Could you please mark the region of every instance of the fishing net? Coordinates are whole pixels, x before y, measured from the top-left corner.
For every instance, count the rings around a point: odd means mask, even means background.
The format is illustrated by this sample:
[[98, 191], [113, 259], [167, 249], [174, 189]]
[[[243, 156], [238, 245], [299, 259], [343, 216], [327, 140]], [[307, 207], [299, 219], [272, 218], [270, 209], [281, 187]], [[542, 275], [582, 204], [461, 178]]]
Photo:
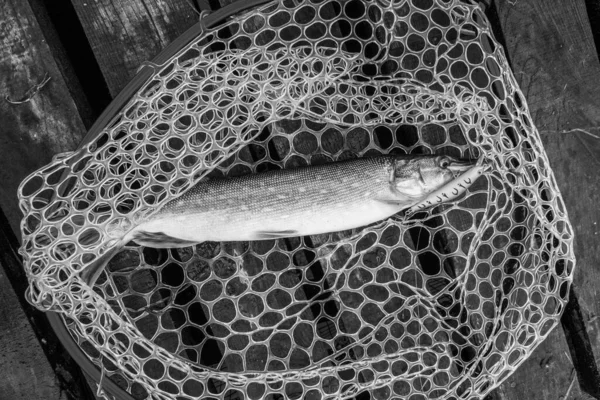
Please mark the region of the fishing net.
[[[373, 1], [319, 1], [270, 3], [234, 16], [214, 28], [204, 30], [153, 73], [101, 131], [75, 152], [62, 155], [26, 179], [18, 192], [23, 213], [21, 252], [31, 284], [27, 296], [38, 308], [60, 312], [73, 338], [104, 374], [138, 398], [169, 399], [270, 399], [387, 398], [418, 399], [479, 398], [497, 386], [523, 362], [556, 325], [566, 302], [574, 265], [573, 236], [562, 199], [523, 96], [481, 9], [472, 1], [447, 0]], [[110, 263], [92, 288], [80, 276], [94, 260], [113, 249], [128, 229], [206, 177], [232, 176], [390, 153], [394, 154], [445, 154], [465, 158], [483, 158], [490, 167], [460, 198], [410, 215], [402, 214], [361, 229], [315, 236], [266, 241], [225, 243], [207, 242], [181, 249], [157, 249], [128, 244]]]

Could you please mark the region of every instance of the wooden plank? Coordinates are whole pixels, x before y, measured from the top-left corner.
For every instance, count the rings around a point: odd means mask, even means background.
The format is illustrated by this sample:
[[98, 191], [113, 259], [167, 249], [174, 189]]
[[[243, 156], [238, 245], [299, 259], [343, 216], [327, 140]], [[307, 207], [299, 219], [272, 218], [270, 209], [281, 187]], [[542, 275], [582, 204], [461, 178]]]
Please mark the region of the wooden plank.
[[17, 253], [18, 243], [12, 232], [5, 230], [8, 224], [0, 209], [0, 284], [0, 365], [5, 372], [4, 379], [0, 380], [0, 398], [21, 399], [42, 398], [75, 399], [96, 399], [86, 381], [86, 377], [77, 364], [69, 355], [54, 333], [45, 315], [25, 301], [24, 294], [28, 284], [22, 266], [21, 260]]
[[506, 40], [506, 49], [517, 80], [529, 102], [530, 110], [535, 123], [542, 134], [558, 133], [576, 128], [597, 131], [600, 127], [600, 99], [598, 95], [600, 88], [600, 67], [584, 0], [575, 0], [568, 2], [557, 0], [545, 1], [537, 0], [512, 2], [495, 1], [501, 26]]
[[[506, 51], [517, 79], [525, 95], [535, 123], [542, 135], [543, 142], [575, 231], [575, 251], [578, 266], [574, 275], [583, 323], [587, 324], [587, 334], [596, 357], [600, 352], [599, 326], [595, 316], [600, 314], [596, 285], [600, 278], [600, 251], [597, 245], [600, 216], [600, 176], [596, 173], [600, 160], [600, 141], [585, 133], [597, 133], [600, 125], [600, 100], [597, 95], [600, 88], [600, 66], [589, 23], [584, 0], [565, 2], [558, 0], [531, 0], [514, 2], [496, 1], [493, 7], [506, 42]], [[555, 329], [544, 343], [538, 347], [517, 373], [513, 374], [499, 390], [499, 396], [509, 398], [547, 399], [565, 396], [575, 376], [570, 349], [561, 330]], [[571, 389], [569, 398], [589, 398], [582, 390], [588, 382], [579, 382], [582, 386], [575, 383]]]
[[172, 41], [195, 23], [198, 19], [196, 11], [189, 1], [183, 0], [166, 1], [160, 0], [130, 0], [125, 2], [117, 0], [111, 0], [100, 2], [90, 0], [86, 1], [71, 1], [79, 17], [108, 85], [110, 92], [113, 97], [129, 82], [142, 62], [150, 60]]
[[[49, 162], [54, 154], [74, 149], [83, 135], [85, 129], [50, 51], [44, 42], [44, 38], [28, 5], [16, 0], [1, 3], [0, 7], [3, 17], [0, 33], [0, 45], [3, 55], [0, 59], [0, 119], [2, 123], [0, 127], [0, 180], [2, 187], [0, 194], [0, 206], [4, 211], [14, 231], [19, 233], [19, 224], [22, 216], [16, 199], [18, 185], [30, 173]], [[12, 99], [21, 99], [29, 88], [43, 80], [46, 72], [51, 79], [30, 102], [17, 105], [10, 104], [3, 97], [7, 95]]]
[[28, 321], [24, 316], [21, 307], [6, 275], [0, 271], [0, 317], [3, 321], [0, 325], [0, 365], [4, 371], [3, 378], [0, 382], [0, 393], [7, 399], [24, 399], [41, 398], [66, 399], [60, 393], [60, 389], [56, 384], [53, 372], [40, 347]]
[[596, 398], [600, 398], [600, 376], [592, 347], [586, 325], [578, 299], [578, 292], [573, 285], [569, 294], [569, 300], [565, 308], [561, 321], [563, 329], [569, 348], [580, 389], [585, 392]]
[[[0, 285], [0, 307], [2, 314], [0, 321], [0, 365], [4, 374], [0, 387], [3, 398], [19, 399], [50, 398], [62, 399], [83, 398], [94, 398], [78, 367], [60, 346], [43, 315], [24, 302], [24, 288], [27, 283], [15, 249], [19, 244], [13, 233], [18, 231], [21, 216], [16, 195], [18, 185], [28, 174], [50, 162], [52, 155], [73, 149], [82, 137], [85, 130], [74, 102], [44, 35], [27, 2], [16, 0], [8, 0], [0, 3], [0, 53], [0, 121], [0, 181], [2, 185], [0, 192], [0, 209], [6, 217], [0, 219], [1, 266]], [[31, 100], [22, 104], [12, 104], [4, 100], [6, 95], [15, 100], [23, 98], [28, 89], [42, 80], [47, 73], [51, 80]], [[45, 356], [44, 350], [53, 358], [49, 361]]]
[[[597, 245], [600, 232], [600, 210], [598, 206], [600, 199], [600, 176], [597, 172], [600, 165], [600, 141], [581, 133], [559, 134], [541, 136], [560, 189], [564, 199], [575, 234], [575, 254], [577, 258], [577, 265], [574, 276], [574, 286], [577, 290], [581, 316], [584, 321], [574, 321], [580, 324], [584, 324], [597, 364], [600, 353], [600, 322], [596, 318], [600, 313], [600, 306], [597, 282], [600, 282], [600, 250]], [[582, 386], [590, 382], [580, 382]], [[571, 358], [585, 358], [583, 353], [580, 357]], [[571, 366], [569, 362], [569, 371]]]
[[89, 128], [111, 100], [107, 87], [85, 34], [71, 3], [67, 1], [63, 2], [54, 2], [47, 0], [28, 0], [36, 19], [39, 24], [51, 52], [56, 61], [71, 96], [77, 107], [80, 116], [86, 128]]

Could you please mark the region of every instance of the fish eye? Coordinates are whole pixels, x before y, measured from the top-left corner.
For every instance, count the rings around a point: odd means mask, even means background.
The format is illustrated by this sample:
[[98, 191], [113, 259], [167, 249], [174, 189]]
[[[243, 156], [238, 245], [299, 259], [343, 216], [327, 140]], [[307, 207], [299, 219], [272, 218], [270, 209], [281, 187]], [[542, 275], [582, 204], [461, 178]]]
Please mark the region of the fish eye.
[[451, 164], [451, 160], [449, 158], [445, 157], [441, 157], [438, 163], [439, 167], [444, 168], [446, 168]]

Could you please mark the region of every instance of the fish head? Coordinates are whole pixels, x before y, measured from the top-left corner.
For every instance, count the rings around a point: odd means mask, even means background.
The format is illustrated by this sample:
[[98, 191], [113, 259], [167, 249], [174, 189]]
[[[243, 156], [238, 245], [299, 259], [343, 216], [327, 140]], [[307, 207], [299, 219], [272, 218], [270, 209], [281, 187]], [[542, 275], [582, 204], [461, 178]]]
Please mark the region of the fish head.
[[399, 156], [394, 161], [392, 185], [395, 192], [410, 198], [421, 198], [428, 195], [456, 178], [476, 165], [476, 161], [466, 161], [457, 159], [453, 157], [444, 155], [434, 156]]

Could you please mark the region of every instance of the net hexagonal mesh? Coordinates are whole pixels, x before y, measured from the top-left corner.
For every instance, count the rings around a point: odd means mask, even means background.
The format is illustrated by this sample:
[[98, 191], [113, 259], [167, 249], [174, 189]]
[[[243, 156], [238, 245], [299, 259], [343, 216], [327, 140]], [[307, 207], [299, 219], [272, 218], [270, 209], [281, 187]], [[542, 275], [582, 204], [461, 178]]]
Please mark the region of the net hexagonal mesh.
[[[483, 396], [513, 372], [556, 325], [566, 301], [574, 265], [571, 227], [548, 161], [520, 90], [480, 8], [472, 1], [447, 0], [365, 1], [315, 1], [282, 1], [241, 13], [194, 39], [154, 73], [94, 140], [73, 153], [63, 155], [25, 180], [19, 194], [24, 217], [22, 254], [30, 281], [29, 300], [39, 308], [61, 312], [75, 341], [106, 374], [139, 398], [298, 398], [313, 399], [357, 397], [419, 399], [474, 398]], [[409, 216], [401, 214], [365, 228], [316, 236], [265, 241], [225, 243], [208, 242], [182, 249], [159, 250], [129, 244], [113, 259], [92, 289], [79, 276], [94, 260], [113, 249], [126, 230], [207, 176], [231, 176], [389, 153], [438, 153], [467, 158], [484, 157], [492, 167], [458, 199]]]

